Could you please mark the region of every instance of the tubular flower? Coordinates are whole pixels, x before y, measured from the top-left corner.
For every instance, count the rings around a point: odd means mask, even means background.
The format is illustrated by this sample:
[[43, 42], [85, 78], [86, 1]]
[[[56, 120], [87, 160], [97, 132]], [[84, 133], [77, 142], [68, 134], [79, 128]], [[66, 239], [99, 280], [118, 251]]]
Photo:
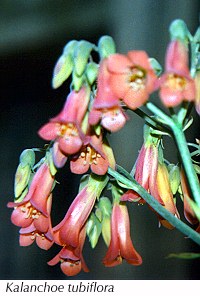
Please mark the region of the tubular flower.
[[31, 245], [36, 240], [36, 244], [42, 249], [48, 250], [53, 244], [54, 243], [52, 233], [52, 228], [50, 216], [52, 200], [52, 194], [50, 194], [47, 201], [47, 206], [48, 218], [43, 219], [42, 223], [38, 221], [39, 219], [32, 222], [30, 226], [21, 228], [19, 234], [20, 232], [20, 237], [19, 241], [21, 246], [27, 246]]
[[194, 225], [200, 222], [200, 221], [198, 221], [197, 217], [190, 203], [190, 201], [191, 199], [189, 190], [185, 175], [185, 174], [182, 168], [181, 171], [181, 186], [183, 197], [184, 211], [184, 215], [187, 220], [190, 224]]
[[111, 221], [111, 239], [109, 247], [105, 256], [103, 259], [104, 266], [110, 267], [118, 265], [122, 263], [122, 259], [124, 259], [130, 264], [134, 265], [138, 265], [142, 264], [142, 259], [133, 246], [130, 235], [130, 224], [129, 217], [126, 205], [122, 203], [119, 204], [115, 203], [113, 207]]
[[[91, 212], [97, 198], [103, 189], [105, 185], [105, 183], [94, 178], [90, 176], [88, 183], [78, 194], [72, 203], [67, 212], [64, 218], [58, 225], [53, 228], [54, 239], [56, 243], [60, 245], [64, 245], [74, 249], [78, 247], [79, 242], [79, 238], [81, 230], [88, 218]], [[107, 177], [103, 177], [104, 179]]]
[[166, 55], [165, 64], [165, 74], [162, 75], [159, 82], [158, 81], [158, 86], [160, 86], [160, 97], [164, 105], [168, 107], [174, 107], [178, 105], [183, 101], [194, 101], [195, 97], [195, 87], [194, 80], [190, 76], [188, 64], [188, 54], [186, 46], [179, 41], [175, 40], [169, 44]]
[[[55, 140], [58, 145], [54, 151], [55, 152], [54, 159], [56, 159], [56, 155], [60, 160], [60, 156], [64, 154], [65, 156], [73, 154], [79, 151], [82, 145], [82, 137], [81, 124], [85, 114], [87, 110], [89, 99], [90, 93], [88, 88], [84, 86], [79, 92], [72, 91], [68, 96], [66, 102], [62, 111], [55, 117], [51, 119], [49, 123], [45, 124], [38, 132], [41, 137], [46, 140]], [[58, 160], [55, 164], [58, 163], [58, 166], [62, 166], [61, 165]]]
[[111, 148], [107, 142], [106, 139], [102, 140], [102, 135], [98, 136], [94, 134], [92, 135], [87, 137], [87, 138], [79, 153], [76, 155], [72, 156], [70, 163], [70, 167], [72, 172], [78, 174], [83, 174], [87, 172], [90, 167], [91, 167], [92, 172], [99, 175], [103, 175], [107, 172], [108, 166], [115, 167], [115, 161], [112, 149]]
[[[166, 165], [163, 163], [159, 163], [158, 166], [157, 176], [157, 180], [158, 192], [164, 204], [163, 207], [166, 209], [178, 218], [179, 218], [179, 214], [175, 205], [172, 192], [170, 187], [169, 178], [169, 174]], [[168, 221], [164, 219], [160, 216], [158, 216], [160, 223], [165, 227], [169, 229], [173, 229], [174, 228]]]
[[88, 267], [87, 267], [82, 254], [82, 251], [85, 239], [86, 234], [85, 227], [83, 227], [80, 233], [78, 246], [76, 249], [72, 249], [66, 246], [64, 246], [61, 250], [53, 259], [48, 262], [49, 265], [52, 266], [60, 262], [60, 265], [61, 269], [65, 275], [70, 276], [74, 276], [79, 273], [82, 268], [84, 272], [89, 272], [89, 271]]
[[14, 207], [14, 209], [11, 216], [11, 220], [14, 225], [24, 228], [29, 227], [32, 223], [35, 228], [42, 232], [46, 232], [49, 226], [49, 216], [50, 210], [49, 208], [51, 203], [49, 197], [51, 193], [52, 187], [54, 182], [54, 178], [51, 174], [48, 165], [44, 162], [37, 171], [34, 176], [28, 192], [23, 201], [18, 203], [12, 202], [8, 203], [8, 207]]
[[148, 59], [148, 55], [143, 51], [129, 51], [127, 55], [117, 54], [110, 55], [108, 58], [108, 70], [110, 74], [109, 84], [113, 92], [118, 98], [122, 99], [129, 108], [134, 110], [143, 105], [148, 99], [149, 95], [154, 91], [155, 87], [156, 76], [152, 68]]
[[[145, 143], [142, 147], [139, 153], [136, 163], [136, 167], [134, 177], [136, 181], [162, 204], [163, 204], [163, 201], [158, 191], [158, 188], [156, 180], [157, 176], [158, 164], [158, 147], [153, 144], [149, 144]], [[139, 194], [133, 191], [133, 190], [129, 190], [121, 197], [121, 201], [139, 201], [140, 203], [144, 203], [145, 201], [140, 198]]]
[[195, 103], [195, 107], [198, 114], [200, 115], [200, 72], [198, 72], [195, 77], [195, 84], [196, 90]]
[[89, 115], [89, 123], [94, 126], [100, 122], [103, 127], [108, 130], [112, 132], [118, 131], [120, 129], [126, 124], [127, 117], [120, 106], [119, 98], [113, 93], [110, 87], [110, 75], [107, 69], [107, 59], [104, 59], [100, 65], [98, 77], [97, 90], [97, 94], [94, 100], [92, 108]]

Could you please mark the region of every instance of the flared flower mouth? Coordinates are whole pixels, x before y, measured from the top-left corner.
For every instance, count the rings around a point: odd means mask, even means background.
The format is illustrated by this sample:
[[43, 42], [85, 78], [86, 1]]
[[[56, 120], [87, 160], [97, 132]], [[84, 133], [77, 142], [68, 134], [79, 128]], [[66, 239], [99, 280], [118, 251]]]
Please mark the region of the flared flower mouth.
[[123, 101], [130, 109], [136, 109], [144, 104], [148, 100], [149, 94], [155, 90], [156, 75], [151, 67], [147, 54], [143, 51], [131, 51], [126, 55], [118, 54], [114, 54], [108, 57], [108, 71], [110, 74], [110, 80], [109, 78], [110, 87], [115, 95]]
[[134, 67], [130, 67], [130, 71], [128, 76], [128, 80], [127, 82], [129, 83], [131, 88], [136, 91], [140, 90], [145, 88], [146, 80], [146, 74], [147, 74], [146, 70], [138, 66], [132, 66]]

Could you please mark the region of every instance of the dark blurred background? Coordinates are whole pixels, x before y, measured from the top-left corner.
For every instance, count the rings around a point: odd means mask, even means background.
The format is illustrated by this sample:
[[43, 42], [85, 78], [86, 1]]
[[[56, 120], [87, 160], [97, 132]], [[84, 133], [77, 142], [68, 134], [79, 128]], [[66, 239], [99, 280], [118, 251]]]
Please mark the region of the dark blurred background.
[[[37, 135], [38, 129], [61, 109], [69, 89], [67, 83], [57, 90], [51, 88], [52, 71], [55, 63], [66, 43], [72, 39], [84, 39], [96, 43], [102, 35], [111, 35], [116, 42], [118, 52], [124, 53], [129, 50], [134, 49], [146, 50], [149, 56], [157, 58], [163, 66], [166, 46], [169, 40], [168, 27], [173, 19], [180, 18], [187, 22], [190, 32], [194, 33], [199, 24], [199, 18], [200, 4], [199, 0], [125, 0], [121, 1], [117, 0], [104, 1], [92, 0], [77, 1], [73, 0], [0, 0], [0, 58], [1, 80], [0, 94], [1, 100], [0, 127], [0, 168], [1, 172], [0, 181], [1, 208], [0, 239], [0, 279], [67, 279], [60, 270], [59, 265], [50, 268], [46, 263], [59, 251], [56, 246], [46, 252], [33, 245], [27, 248], [19, 247], [18, 242], [18, 228], [11, 224], [10, 219], [11, 210], [6, 207], [7, 202], [13, 200], [13, 184], [14, 176], [20, 154], [24, 148], [41, 147], [45, 144]], [[133, 243], [143, 258], [143, 265], [138, 267], [129, 265], [124, 261], [122, 265], [114, 268], [106, 268], [102, 265], [101, 261], [106, 252], [106, 248], [101, 239], [96, 249], [92, 250], [87, 241], [84, 250], [84, 255], [91, 273], [81, 273], [73, 279], [139, 279], [143, 280], [186, 279], [200, 279], [200, 267], [199, 260], [192, 261], [164, 258], [170, 253], [191, 251], [196, 252], [200, 251], [198, 246], [193, 243], [176, 230], [171, 231], [158, 227], [157, 219], [147, 207], [129, 205]], [[143, 121], [134, 114], [130, 114], [131, 119], [123, 130], [114, 134], [110, 138], [110, 142], [114, 149], [117, 162], [128, 170], [132, 167], [143, 140], [142, 135]], [[61, 184], [56, 188], [54, 196], [54, 223], [58, 223], [64, 216], [67, 203], [76, 195], [78, 184], [78, 178], [74, 175], [70, 175], [67, 167], [57, 176]], [[192, 142], [198, 135], [199, 123], [194, 115], [195, 123], [188, 135]], [[170, 142], [166, 146], [166, 152], [169, 156], [169, 160], [173, 161], [171, 156], [173, 149]]]

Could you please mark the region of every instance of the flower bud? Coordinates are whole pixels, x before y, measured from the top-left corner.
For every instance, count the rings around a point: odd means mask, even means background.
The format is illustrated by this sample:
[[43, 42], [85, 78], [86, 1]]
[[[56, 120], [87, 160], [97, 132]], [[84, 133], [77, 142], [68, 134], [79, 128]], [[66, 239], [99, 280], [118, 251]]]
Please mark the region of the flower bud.
[[58, 60], [54, 68], [53, 75], [52, 83], [52, 87], [55, 89], [62, 85], [64, 81], [68, 79], [68, 78], [72, 72], [73, 68], [73, 63], [72, 56], [70, 55], [61, 55]]
[[75, 91], [78, 92], [82, 86], [85, 78], [85, 75], [79, 76], [77, 75], [75, 71], [73, 71], [72, 76], [72, 83]]
[[28, 164], [26, 165], [22, 165], [22, 163], [20, 163], [17, 168], [15, 176], [14, 186], [14, 190], [15, 198], [18, 199], [21, 195], [24, 190], [28, 185], [28, 184], [30, 177], [31, 172], [31, 168]]
[[69, 55], [73, 56], [75, 50], [78, 44], [78, 41], [76, 40], [72, 40], [68, 42], [65, 46], [63, 50], [63, 55], [65, 56]]
[[180, 183], [180, 174], [179, 167], [177, 165], [171, 164], [169, 166], [168, 164], [169, 177], [170, 187], [173, 194], [174, 195], [175, 195], [179, 187]]
[[98, 241], [99, 237], [101, 233], [101, 224], [99, 220], [94, 213], [92, 213], [87, 223], [87, 227], [86, 231], [89, 238], [90, 243], [92, 248], [96, 248], [95, 247]]
[[158, 77], [162, 72], [162, 67], [158, 61], [154, 58], [151, 58], [149, 59], [151, 66]]
[[95, 81], [97, 79], [98, 71], [98, 65], [96, 63], [92, 62], [91, 62], [87, 65], [86, 72], [86, 76], [90, 85], [92, 85]]
[[111, 227], [110, 223], [111, 219], [112, 205], [110, 201], [107, 197], [102, 197], [99, 202], [98, 205], [99, 209], [101, 209], [102, 215], [102, 235], [105, 242], [107, 246], [109, 245], [111, 237]]
[[103, 216], [110, 216], [111, 214], [112, 209], [112, 205], [110, 201], [107, 197], [101, 197], [99, 201], [98, 206], [102, 212]]
[[99, 40], [98, 45], [99, 54], [101, 59], [107, 58], [110, 55], [116, 53], [116, 47], [114, 41], [112, 37], [108, 36], [104, 35], [106, 36], [102, 36]]
[[31, 149], [26, 149], [21, 153], [20, 158], [20, 162], [22, 166], [30, 165], [28, 166], [32, 167], [33, 167], [33, 166], [35, 163], [35, 154], [33, 150]]
[[103, 218], [102, 225], [102, 234], [104, 241], [107, 246], [109, 246], [111, 238], [111, 220], [110, 216], [106, 216]]
[[178, 40], [182, 42], [186, 45], [188, 44], [188, 41], [191, 37], [191, 35], [187, 27], [187, 26], [183, 20], [177, 19], [178, 20], [174, 20], [171, 24], [169, 30], [171, 37], [172, 40]]
[[87, 41], [83, 40], [81, 41], [80, 41], [76, 47], [75, 51], [74, 52], [74, 65], [75, 71], [78, 76], [82, 76], [86, 68], [87, 64], [90, 54], [94, 47], [94, 45]]
[[52, 152], [47, 152], [46, 155], [47, 160], [50, 172], [52, 176], [56, 176], [55, 175], [57, 172], [57, 170], [54, 164], [53, 159]]

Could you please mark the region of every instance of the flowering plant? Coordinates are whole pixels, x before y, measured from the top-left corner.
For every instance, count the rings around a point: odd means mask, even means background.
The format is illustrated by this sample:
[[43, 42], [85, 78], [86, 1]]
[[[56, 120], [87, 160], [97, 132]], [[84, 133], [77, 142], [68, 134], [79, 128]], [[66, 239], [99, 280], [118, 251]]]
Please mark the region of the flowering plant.
[[[193, 122], [191, 116], [191, 108], [195, 105], [196, 111], [200, 115], [200, 29], [199, 27], [193, 37], [182, 20], [175, 20], [170, 27], [170, 41], [166, 51], [164, 71], [157, 60], [149, 57], [145, 51], [131, 50], [126, 55], [117, 53], [114, 41], [110, 36], [102, 36], [97, 45], [84, 40], [78, 41], [74, 40], [67, 43], [54, 68], [52, 84], [54, 90], [71, 78], [71, 86], [62, 110], [39, 129], [38, 135], [47, 142], [42, 149], [25, 149], [20, 156], [20, 161], [15, 175], [14, 202], [9, 202], [8, 207], [13, 209], [10, 221], [20, 228], [20, 246], [29, 246], [35, 241], [40, 248], [47, 250], [55, 243], [61, 247], [60, 252], [47, 263], [51, 266], [59, 263], [64, 274], [71, 276], [78, 274], [81, 270], [88, 272], [89, 270], [83, 257], [83, 247], [87, 236], [93, 249], [96, 245], [101, 234], [108, 249], [102, 261], [105, 266], [109, 267], [121, 264], [124, 258], [130, 265], [142, 265], [142, 257], [132, 244], [129, 214], [127, 207], [128, 201], [133, 206], [140, 204], [146, 204], [158, 220], [158, 224], [170, 230], [176, 228], [200, 246], [200, 192], [199, 179], [200, 169], [197, 157], [200, 153], [200, 143], [197, 138], [195, 143], [187, 143], [184, 132]], [[144, 142], [135, 163], [130, 173], [116, 163], [113, 151], [108, 141], [109, 135], [122, 129], [128, 120], [127, 110], [134, 112], [144, 119]], [[57, 225], [53, 225], [51, 219], [53, 191], [57, 183], [57, 171], [63, 168], [67, 161], [72, 173], [82, 175], [78, 192], [62, 221]], [[170, 163], [164, 156], [165, 137], [171, 137], [175, 142], [179, 159], [177, 164]], [[182, 213], [175, 201], [180, 197], [183, 203], [183, 213], [187, 221], [181, 221]], [[151, 94], [157, 94], [163, 108], [161, 109], [152, 102]], [[191, 258], [200, 257], [200, 254], [184, 253], [176, 256]], [[43, 153], [43, 157], [37, 162], [35, 155], [38, 151]], [[93, 56], [98, 54], [98, 62]]]

